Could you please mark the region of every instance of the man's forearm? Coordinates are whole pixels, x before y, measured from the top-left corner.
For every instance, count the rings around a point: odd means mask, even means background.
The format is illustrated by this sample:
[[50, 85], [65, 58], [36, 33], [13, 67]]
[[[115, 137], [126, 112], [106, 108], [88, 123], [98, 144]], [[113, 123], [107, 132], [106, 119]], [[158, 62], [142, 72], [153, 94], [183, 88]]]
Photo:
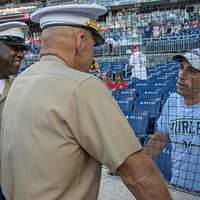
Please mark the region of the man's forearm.
[[150, 156], [152, 157], [150, 158], [155, 158], [160, 152], [164, 147], [166, 144], [168, 140], [168, 137], [165, 135], [163, 135], [158, 132], [155, 133], [155, 134], [151, 136], [149, 141], [145, 148], [145, 152]]
[[[161, 176], [159, 171], [149, 156], [148, 156], [143, 152], [145, 151], [141, 151], [134, 155], [132, 155], [136, 157], [132, 159], [133, 160], [129, 159], [129, 162], [136, 162], [134, 163], [127, 163], [126, 167], [123, 169], [118, 170], [122, 179], [128, 188], [134, 195], [137, 199], [138, 200], [170, 200], [172, 199], [164, 182]], [[131, 168], [129, 167], [132, 166]]]

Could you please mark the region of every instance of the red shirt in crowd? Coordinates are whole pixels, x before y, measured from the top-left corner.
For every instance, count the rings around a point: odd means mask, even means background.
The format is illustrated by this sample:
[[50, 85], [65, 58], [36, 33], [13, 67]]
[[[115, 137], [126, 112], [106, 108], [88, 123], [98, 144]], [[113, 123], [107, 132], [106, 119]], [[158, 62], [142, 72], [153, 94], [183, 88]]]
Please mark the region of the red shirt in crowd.
[[119, 95], [119, 89], [127, 89], [127, 85], [126, 81], [122, 80], [123, 81], [117, 81], [113, 83], [112, 81], [108, 80], [106, 83], [107, 87], [110, 89], [114, 89], [116, 91], [116, 95]]

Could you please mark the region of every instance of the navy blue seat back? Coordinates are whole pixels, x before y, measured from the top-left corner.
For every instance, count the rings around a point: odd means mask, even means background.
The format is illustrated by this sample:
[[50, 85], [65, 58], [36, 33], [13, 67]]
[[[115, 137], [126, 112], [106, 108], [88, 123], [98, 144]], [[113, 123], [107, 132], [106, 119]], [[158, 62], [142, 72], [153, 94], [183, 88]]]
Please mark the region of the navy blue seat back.
[[134, 131], [136, 135], [136, 136], [140, 137], [142, 136], [146, 136], [148, 133], [149, 114], [149, 112], [145, 111], [125, 111], [124, 113], [130, 125]]
[[171, 156], [172, 147], [171, 142], [168, 142], [162, 152], [160, 152], [160, 153], [154, 160], [156, 164], [167, 181], [170, 182], [172, 175], [172, 154]]
[[150, 117], [152, 118], [156, 118], [158, 117], [160, 113], [161, 99], [162, 98], [149, 98], [137, 97], [135, 101], [134, 110], [137, 111], [148, 111], [150, 113]]
[[155, 89], [165, 89], [170, 88], [170, 80], [168, 79], [165, 80], [163, 79], [161, 80], [157, 80], [151, 81], [150, 86]]
[[138, 97], [149, 98], [162, 98], [162, 91], [160, 90], [158, 90], [151, 88], [147, 89], [140, 90], [138, 95], [140, 96]]
[[137, 93], [136, 89], [132, 88], [134, 89], [125, 89], [127, 90], [120, 89], [118, 93], [119, 94], [115, 96], [116, 100], [124, 100], [133, 99], [134, 100], [137, 94]]
[[120, 107], [123, 112], [126, 111], [131, 111], [133, 108], [133, 99], [129, 99], [131, 100], [117, 100], [117, 104], [118, 103]]
[[129, 88], [133, 88], [140, 89], [148, 87], [149, 83], [149, 80], [141, 80], [136, 78], [132, 78], [132, 80], [130, 84], [129, 83]]

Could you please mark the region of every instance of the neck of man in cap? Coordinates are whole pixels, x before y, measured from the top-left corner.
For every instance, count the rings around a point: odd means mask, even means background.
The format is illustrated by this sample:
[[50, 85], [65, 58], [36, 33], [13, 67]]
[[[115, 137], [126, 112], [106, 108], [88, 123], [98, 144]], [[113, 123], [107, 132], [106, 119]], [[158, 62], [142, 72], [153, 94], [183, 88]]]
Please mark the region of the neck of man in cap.
[[84, 63], [85, 60], [87, 61], [87, 57], [84, 61], [83, 52], [84, 51], [88, 51], [83, 44], [84, 44], [86, 31], [80, 28], [71, 27], [67, 26], [53, 26], [55, 27], [50, 27], [43, 30], [41, 37], [41, 56], [50, 55], [54, 55], [60, 58], [70, 67], [77, 70], [86, 72], [90, 70], [89, 69], [93, 60], [93, 57], [90, 61]]

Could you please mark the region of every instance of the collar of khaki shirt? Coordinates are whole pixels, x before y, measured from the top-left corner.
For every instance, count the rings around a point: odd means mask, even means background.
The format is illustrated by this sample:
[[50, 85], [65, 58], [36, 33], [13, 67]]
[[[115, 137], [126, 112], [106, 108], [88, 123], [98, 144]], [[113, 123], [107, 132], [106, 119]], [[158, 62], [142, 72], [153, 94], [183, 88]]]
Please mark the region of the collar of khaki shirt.
[[8, 77], [10, 78], [6, 79], [3, 91], [2, 95], [0, 95], [0, 102], [4, 100], [6, 98], [11, 85], [14, 80], [15, 77], [14, 76], [10, 76]]

